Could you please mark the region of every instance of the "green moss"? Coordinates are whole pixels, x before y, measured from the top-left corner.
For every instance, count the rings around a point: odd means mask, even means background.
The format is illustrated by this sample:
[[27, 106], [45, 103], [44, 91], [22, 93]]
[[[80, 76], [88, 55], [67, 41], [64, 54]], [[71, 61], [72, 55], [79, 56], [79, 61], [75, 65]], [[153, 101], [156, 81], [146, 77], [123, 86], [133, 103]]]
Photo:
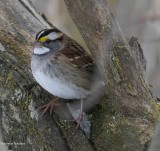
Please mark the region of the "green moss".
[[157, 121], [158, 117], [159, 119], [160, 111], [160, 106], [155, 99], [151, 98], [153, 99], [150, 99], [149, 101], [153, 107], [156, 111], [152, 112], [151, 113], [154, 119]]
[[116, 67], [118, 71], [120, 70], [121, 72], [122, 68], [120, 64], [120, 61], [117, 54], [116, 50], [114, 50], [114, 59], [113, 60]]
[[123, 45], [118, 45], [117, 48], [125, 50], [123, 49], [125, 49], [127, 48]]
[[138, 92], [130, 83], [128, 85], [127, 83], [128, 90], [127, 91], [131, 94], [135, 96], [139, 93]]
[[152, 92], [150, 90], [148, 85], [144, 79], [142, 75], [138, 76], [140, 77], [140, 82], [141, 80], [142, 85], [148, 93], [152, 96]]
[[115, 44], [115, 48], [118, 52], [119, 51], [124, 55], [126, 56], [127, 55], [131, 56], [130, 48], [129, 50], [124, 43], [117, 43]]
[[121, 66], [120, 65], [119, 58], [117, 56], [115, 59], [116, 68], [117, 66], [118, 70], [122, 70]]
[[7, 80], [7, 82], [13, 79], [13, 75], [12, 72], [9, 72], [7, 76], [6, 82]]
[[44, 138], [42, 133], [40, 129], [38, 129], [38, 126], [37, 128], [35, 121], [36, 123], [36, 121], [32, 119], [29, 115], [31, 113], [28, 113], [28, 109], [26, 108], [24, 108], [24, 110], [22, 114], [20, 114], [22, 120], [23, 119], [28, 122], [23, 123], [23, 130], [24, 128], [27, 132], [28, 136], [32, 138], [32, 139], [35, 138], [35, 143], [38, 138], [38, 143], [42, 145], [43, 148], [47, 148], [49, 150], [54, 151], [53, 148], [53, 146], [49, 144], [45, 138]]
[[[128, 150], [133, 151], [137, 150], [139, 147], [139, 150], [143, 150], [140, 148], [142, 147], [139, 140], [137, 139], [139, 127], [136, 127], [136, 125], [134, 125], [132, 119], [117, 115], [111, 116], [111, 115], [106, 118], [102, 117], [99, 117], [99, 119], [93, 123], [93, 129], [96, 129], [93, 134], [92, 137], [96, 145], [99, 150], [117, 151], [124, 151]], [[98, 127], [96, 126], [101, 124], [96, 124], [95, 123], [103, 123], [103, 125]], [[105, 118], [105, 122], [100, 120], [104, 120]]]

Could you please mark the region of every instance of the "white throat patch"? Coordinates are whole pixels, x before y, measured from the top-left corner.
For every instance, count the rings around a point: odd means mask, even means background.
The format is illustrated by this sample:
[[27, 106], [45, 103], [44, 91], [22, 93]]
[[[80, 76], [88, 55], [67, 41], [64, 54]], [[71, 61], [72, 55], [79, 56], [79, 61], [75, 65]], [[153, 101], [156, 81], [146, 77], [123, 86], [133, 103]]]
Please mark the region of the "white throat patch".
[[34, 54], [41, 55], [46, 53], [50, 51], [50, 49], [46, 47], [42, 46], [43, 47], [37, 47], [39, 48], [35, 47], [34, 50]]

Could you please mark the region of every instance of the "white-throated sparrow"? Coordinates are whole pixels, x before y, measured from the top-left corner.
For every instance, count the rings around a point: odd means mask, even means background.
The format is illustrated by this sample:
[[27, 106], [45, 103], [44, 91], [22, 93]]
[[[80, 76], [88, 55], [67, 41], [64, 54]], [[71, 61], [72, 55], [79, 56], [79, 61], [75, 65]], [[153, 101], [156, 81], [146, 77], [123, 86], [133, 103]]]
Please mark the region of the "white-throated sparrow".
[[[66, 99], [81, 99], [86, 98], [91, 92], [91, 83], [94, 67], [94, 63], [91, 57], [77, 42], [70, 38], [60, 31], [56, 29], [45, 29], [41, 31], [36, 35], [36, 40], [34, 44], [34, 50], [32, 55], [31, 66], [32, 72], [34, 77], [39, 84], [46, 90], [55, 96]], [[53, 108], [55, 101], [54, 99], [53, 101], [42, 107], [46, 107], [45, 112], [49, 107]]]

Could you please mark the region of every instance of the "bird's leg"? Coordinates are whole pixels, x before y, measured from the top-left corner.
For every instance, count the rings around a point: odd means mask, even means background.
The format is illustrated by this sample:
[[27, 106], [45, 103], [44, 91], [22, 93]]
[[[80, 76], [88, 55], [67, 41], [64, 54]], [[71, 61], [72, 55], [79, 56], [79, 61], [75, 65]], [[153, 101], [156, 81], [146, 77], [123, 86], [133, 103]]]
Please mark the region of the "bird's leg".
[[50, 115], [51, 115], [54, 107], [60, 106], [59, 98], [55, 97], [57, 98], [55, 98], [50, 102], [38, 108], [39, 109], [44, 109], [44, 110], [41, 115], [42, 117], [49, 109], [50, 111]]
[[75, 120], [77, 123], [76, 129], [79, 127], [83, 119], [83, 98], [81, 98], [80, 112], [78, 118]]

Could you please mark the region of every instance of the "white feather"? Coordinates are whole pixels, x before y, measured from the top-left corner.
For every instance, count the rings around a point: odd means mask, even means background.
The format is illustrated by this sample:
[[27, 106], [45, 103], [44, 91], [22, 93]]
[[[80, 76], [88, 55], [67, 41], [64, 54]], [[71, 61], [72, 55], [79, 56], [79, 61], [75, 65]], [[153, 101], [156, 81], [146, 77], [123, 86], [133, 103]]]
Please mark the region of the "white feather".
[[50, 51], [50, 49], [46, 47], [42, 46], [43, 47], [35, 47], [34, 50], [34, 54], [35, 54], [39, 55], [44, 54]]
[[37, 35], [37, 39], [39, 39], [39, 37], [47, 30], [43, 30]]
[[53, 75], [52, 78], [43, 73], [42, 71], [38, 70], [34, 73], [33, 74], [37, 82], [46, 90], [52, 94], [59, 97], [66, 99], [78, 99], [86, 97], [86, 96], [90, 93], [85, 90], [76, 86], [76, 85], [70, 83], [66, 83], [59, 79]]
[[60, 32], [56, 33], [58, 32], [54, 32], [50, 33], [47, 37], [51, 40], [55, 40], [61, 37], [62, 35], [63, 37], [63, 33]]

